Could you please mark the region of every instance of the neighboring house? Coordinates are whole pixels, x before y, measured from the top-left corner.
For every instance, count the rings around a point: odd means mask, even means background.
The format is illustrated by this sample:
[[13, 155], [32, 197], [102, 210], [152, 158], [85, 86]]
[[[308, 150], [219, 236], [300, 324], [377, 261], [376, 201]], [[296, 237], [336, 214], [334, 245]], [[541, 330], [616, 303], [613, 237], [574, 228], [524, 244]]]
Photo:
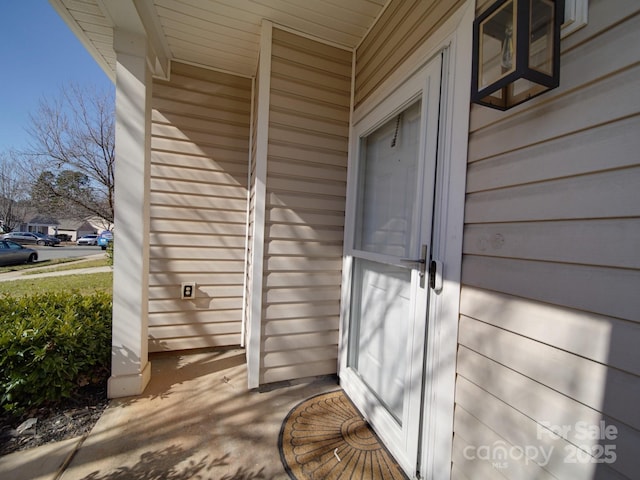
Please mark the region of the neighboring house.
[[56, 230], [48, 233], [53, 235], [58, 234], [64, 234], [69, 235], [71, 241], [74, 241], [83, 236], [91, 234], [98, 234], [105, 230], [112, 230], [114, 225], [107, 221], [98, 217], [89, 217], [81, 220], [69, 219], [60, 219]]
[[106, 230], [113, 230], [113, 223], [100, 217], [94, 216], [85, 218], [86, 222], [90, 224], [95, 231], [90, 233], [100, 233]]
[[114, 226], [106, 221], [97, 217], [89, 217], [83, 220], [69, 219], [57, 219], [52, 217], [39, 214], [35, 214], [28, 217], [28, 219], [12, 230], [19, 231], [35, 232], [54, 236], [60, 234], [65, 234], [69, 236], [71, 240], [74, 240], [88, 234], [100, 233], [104, 230], [111, 230]]
[[19, 227], [14, 229], [14, 231], [20, 231], [35, 232], [44, 234], [48, 234], [53, 229], [54, 231], [58, 223], [57, 220], [49, 216], [37, 214], [33, 214], [26, 219], [24, 223], [20, 224]]
[[[577, 15], [562, 38], [561, 87], [504, 113], [470, 104], [472, 21], [486, 1], [377, 0], [264, 2], [208, 0], [193, 2], [68, 0], [50, 0], [116, 86], [116, 225], [119, 245], [114, 260], [113, 360], [109, 396], [140, 395], [150, 378], [149, 352], [232, 345], [246, 346], [249, 387], [314, 375], [339, 373], [341, 384], [409, 475], [432, 479], [553, 479], [636, 478], [640, 468], [640, 294], [640, 2], [628, 0], [567, 0], [568, 13]], [[420, 259], [441, 261], [442, 286], [431, 287], [422, 275]], [[183, 282], [195, 282], [195, 299], [180, 299]], [[588, 7], [588, 22], [578, 30], [580, 15]]]
[[98, 227], [86, 220], [64, 219], [60, 219], [56, 230], [48, 232], [52, 235], [61, 234], [68, 235], [70, 241], [74, 241], [85, 235], [99, 233]]

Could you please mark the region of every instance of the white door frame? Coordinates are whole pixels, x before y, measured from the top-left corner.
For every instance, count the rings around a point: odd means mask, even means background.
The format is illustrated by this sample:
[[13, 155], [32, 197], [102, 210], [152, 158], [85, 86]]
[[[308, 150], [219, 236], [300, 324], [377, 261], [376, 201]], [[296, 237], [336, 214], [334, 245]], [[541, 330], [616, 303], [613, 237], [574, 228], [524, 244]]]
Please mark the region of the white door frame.
[[[411, 244], [404, 253], [388, 254], [376, 253], [354, 245], [355, 216], [360, 202], [355, 198], [348, 197], [348, 216], [354, 218], [354, 223], [347, 223], [345, 230], [345, 252], [352, 258], [371, 261], [378, 265], [392, 265], [410, 274], [411, 279], [405, 292], [411, 299], [406, 318], [396, 320], [407, 328], [403, 349], [393, 354], [396, 360], [379, 368], [404, 371], [404, 383], [402, 409], [393, 416], [380, 400], [388, 391], [374, 391], [373, 385], [367, 385], [363, 371], [371, 369], [371, 364], [352, 367], [351, 363], [340, 371], [342, 387], [363, 414], [376, 429], [379, 436], [387, 445], [398, 463], [408, 472], [415, 470], [417, 464], [421, 415], [424, 355], [424, 339], [426, 335], [427, 297], [431, 294], [426, 279], [419, 276], [418, 264], [397, 264], [399, 257], [420, 258], [421, 245], [425, 245], [427, 261], [431, 251], [432, 220], [438, 137], [438, 129], [441, 98], [442, 52], [438, 52], [432, 59], [367, 115], [354, 125], [351, 145], [355, 160], [349, 175], [351, 185], [361, 185], [362, 164], [366, 160], [361, 153], [362, 139], [370, 135], [384, 124], [392, 124], [401, 112], [406, 112], [409, 106], [420, 100], [420, 114], [416, 150], [416, 167], [413, 178], [415, 188], [414, 207], [409, 235]], [[349, 322], [354, 322], [361, 314], [352, 315], [356, 309], [351, 308]], [[351, 190], [353, 197], [362, 197], [357, 186]], [[358, 284], [352, 275], [352, 292], [358, 290]], [[359, 331], [370, 322], [364, 321], [359, 328], [349, 328]], [[357, 343], [356, 339], [350, 338], [352, 348]], [[352, 293], [353, 302], [357, 302], [356, 295]]]
[[[472, 27], [475, 11], [475, 0], [467, 0], [463, 6], [455, 13], [420, 47], [368, 98], [352, 114], [350, 137], [354, 138], [354, 126], [397, 91], [405, 82], [418, 72], [439, 52], [444, 52], [437, 178], [433, 224], [432, 258], [443, 262], [443, 289], [438, 295], [430, 295], [428, 333], [426, 350], [423, 404], [423, 428], [419, 439], [421, 450], [417, 468], [420, 478], [437, 479], [449, 479], [451, 474], [456, 361], [459, 308], [467, 151], [469, 124], [472, 41]], [[352, 259], [346, 252], [353, 238], [345, 238], [345, 251], [343, 264], [338, 372], [346, 371], [347, 365]], [[350, 203], [354, 200], [353, 190], [357, 176], [357, 153], [353, 140], [350, 144], [347, 195]], [[346, 225], [352, 225], [354, 221], [354, 205], [347, 204]]]

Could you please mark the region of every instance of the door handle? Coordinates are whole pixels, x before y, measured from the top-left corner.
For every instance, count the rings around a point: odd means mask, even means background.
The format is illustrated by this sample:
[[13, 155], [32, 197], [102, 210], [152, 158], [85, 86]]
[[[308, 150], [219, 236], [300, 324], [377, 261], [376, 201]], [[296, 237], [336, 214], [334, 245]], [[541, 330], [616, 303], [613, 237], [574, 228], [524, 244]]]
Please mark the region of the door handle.
[[424, 243], [421, 248], [421, 258], [401, 258], [400, 261], [410, 263], [416, 263], [420, 265], [419, 269], [420, 277], [423, 278], [425, 274], [426, 270], [427, 259], [428, 245]]
[[429, 285], [431, 289], [433, 289], [436, 294], [438, 294], [442, 291], [443, 287], [443, 262], [436, 260], [430, 261], [429, 274]]
[[414, 263], [426, 264], [426, 259], [422, 258], [415, 259], [407, 258], [401, 258], [400, 260], [401, 262]]

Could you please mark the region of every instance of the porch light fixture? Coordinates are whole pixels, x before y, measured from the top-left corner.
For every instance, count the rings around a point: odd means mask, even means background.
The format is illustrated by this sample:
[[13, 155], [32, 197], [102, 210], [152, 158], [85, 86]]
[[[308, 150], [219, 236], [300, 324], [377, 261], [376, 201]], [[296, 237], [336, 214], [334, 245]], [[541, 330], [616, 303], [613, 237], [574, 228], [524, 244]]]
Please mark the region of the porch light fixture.
[[559, 86], [560, 32], [564, 14], [564, 0], [498, 0], [474, 20], [474, 33], [472, 83], [471, 101], [476, 103], [501, 110], [506, 110]]

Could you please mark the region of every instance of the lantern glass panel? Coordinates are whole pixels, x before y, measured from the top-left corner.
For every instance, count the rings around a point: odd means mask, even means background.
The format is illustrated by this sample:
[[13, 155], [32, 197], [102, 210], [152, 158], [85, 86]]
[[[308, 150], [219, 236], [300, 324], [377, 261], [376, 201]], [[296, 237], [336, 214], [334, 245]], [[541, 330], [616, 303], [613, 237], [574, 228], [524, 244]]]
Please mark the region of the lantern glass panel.
[[480, 43], [480, 50], [478, 84], [478, 90], [482, 89], [514, 71], [516, 67], [515, 51], [517, 34], [516, 29], [517, 4], [512, 0], [507, 2], [482, 22], [479, 27]]
[[553, 33], [554, 17], [554, 2], [547, 0], [531, 0], [529, 60], [529, 67], [548, 75], [553, 75], [553, 47], [554, 37]]
[[507, 105], [516, 105], [546, 90], [547, 87], [528, 80], [524, 78], [519, 78], [505, 88], [507, 95]]

